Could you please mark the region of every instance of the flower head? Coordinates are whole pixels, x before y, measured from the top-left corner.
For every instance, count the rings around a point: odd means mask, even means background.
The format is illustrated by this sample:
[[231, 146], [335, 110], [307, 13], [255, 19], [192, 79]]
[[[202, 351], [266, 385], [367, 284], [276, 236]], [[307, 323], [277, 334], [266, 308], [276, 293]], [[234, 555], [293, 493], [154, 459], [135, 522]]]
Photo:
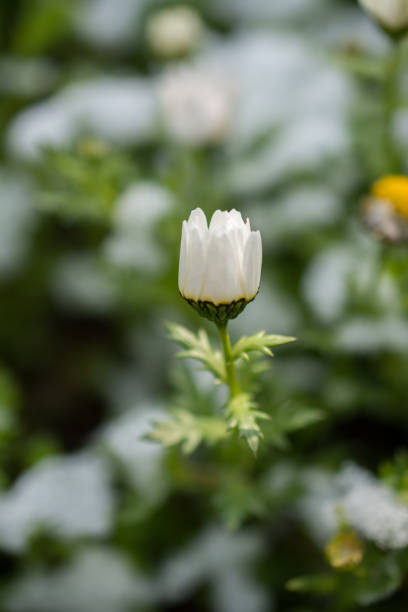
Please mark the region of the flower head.
[[166, 58], [176, 57], [187, 53], [196, 47], [202, 36], [203, 32], [203, 25], [199, 14], [192, 8], [188, 6], [173, 6], [175, 7], [166, 8], [154, 14], [149, 20], [147, 26], [147, 39], [150, 46], [156, 54]]
[[233, 318], [241, 312], [248, 302], [254, 299], [259, 289], [262, 260], [262, 248], [260, 231], [251, 231], [249, 219], [244, 223], [240, 213], [234, 209], [229, 212], [217, 210], [213, 215], [209, 226], [202, 210], [198, 208], [191, 212], [188, 221], [183, 221], [180, 255], [179, 274], [179, 289], [183, 297], [200, 310], [201, 314], [219, 322], [223, 319]]
[[403, 175], [387, 175], [376, 181], [372, 186], [370, 195], [364, 200], [362, 213], [365, 224], [374, 234], [378, 238], [386, 242], [399, 243], [408, 241], [408, 177]]
[[397, 31], [406, 28], [408, 25], [408, 0], [359, 0], [360, 4], [378, 21], [386, 28], [393, 31]]
[[400, 175], [388, 175], [383, 177], [374, 183], [371, 190], [372, 195], [377, 198], [383, 200], [387, 200], [392, 206], [396, 212], [405, 217], [408, 218], [408, 176]]
[[159, 83], [159, 94], [165, 131], [171, 139], [184, 145], [197, 146], [220, 143], [226, 136], [231, 126], [233, 115], [233, 87], [225, 76], [213, 71], [196, 67], [179, 66], [170, 69], [165, 72]]

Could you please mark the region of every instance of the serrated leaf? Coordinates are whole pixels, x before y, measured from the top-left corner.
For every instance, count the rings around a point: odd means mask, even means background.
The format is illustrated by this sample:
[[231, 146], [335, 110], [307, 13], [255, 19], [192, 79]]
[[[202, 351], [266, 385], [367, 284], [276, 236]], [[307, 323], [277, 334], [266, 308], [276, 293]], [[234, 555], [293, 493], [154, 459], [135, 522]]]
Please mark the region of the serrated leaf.
[[198, 417], [186, 411], [179, 410], [174, 412], [172, 420], [155, 423], [154, 428], [148, 436], [149, 439], [161, 442], [164, 446], [171, 446], [181, 444], [183, 452], [187, 454], [192, 453], [203, 440], [212, 444], [228, 436], [227, 426], [224, 421], [215, 417]]
[[227, 408], [227, 414], [229, 428], [237, 428], [241, 437], [245, 438], [251, 450], [256, 454], [259, 445], [259, 441], [263, 436], [262, 432], [257, 422], [258, 419], [263, 420], [271, 418], [267, 414], [256, 409], [257, 405], [253, 400], [251, 395], [247, 393], [241, 393], [231, 399]]
[[263, 331], [249, 337], [243, 337], [233, 346], [232, 351], [233, 358], [236, 359], [242, 357], [246, 358], [248, 352], [254, 351], [258, 351], [264, 354], [271, 356], [273, 355], [270, 348], [288, 343], [295, 340], [297, 338], [280, 335], [267, 334]]
[[204, 367], [213, 373], [219, 381], [225, 382], [226, 377], [224, 361], [220, 351], [212, 349], [208, 336], [204, 330], [199, 330], [197, 335], [180, 325], [170, 323], [167, 326], [169, 338], [187, 349], [176, 355], [180, 358], [191, 358], [200, 361]]

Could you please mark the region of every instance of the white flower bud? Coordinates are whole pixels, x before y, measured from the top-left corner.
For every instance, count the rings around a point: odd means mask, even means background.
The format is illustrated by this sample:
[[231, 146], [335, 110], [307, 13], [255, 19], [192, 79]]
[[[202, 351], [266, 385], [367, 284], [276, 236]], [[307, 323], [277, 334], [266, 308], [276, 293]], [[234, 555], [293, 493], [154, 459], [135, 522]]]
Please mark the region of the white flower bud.
[[408, 0], [359, 0], [360, 4], [378, 21], [386, 28], [397, 31], [408, 26]]
[[199, 15], [193, 8], [186, 6], [177, 6], [161, 10], [153, 15], [148, 21], [146, 34], [148, 43], [152, 50], [158, 55], [167, 58], [176, 57], [187, 53], [192, 50], [198, 45], [203, 33], [203, 25]]
[[260, 231], [251, 231], [249, 219], [244, 223], [240, 213], [234, 209], [229, 212], [217, 210], [212, 217], [209, 227], [203, 211], [199, 207], [191, 212], [188, 221], [183, 221], [180, 255], [179, 274], [179, 290], [183, 297], [192, 305], [198, 308], [201, 314], [218, 322], [237, 316], [250, 301], [254, 299], [259, 289], [262, 261], [262, 248]]
[[224, 75], [200, 68], [184, 66], [179, 66], [165, 72], [159, 84], [159, 95], [161, 103], [164, 126], [170, 138], [184, 145], [197, 146], [208, 144], [216, 144], [223, 140], [229, 131], [233, 116], [233, 86]]

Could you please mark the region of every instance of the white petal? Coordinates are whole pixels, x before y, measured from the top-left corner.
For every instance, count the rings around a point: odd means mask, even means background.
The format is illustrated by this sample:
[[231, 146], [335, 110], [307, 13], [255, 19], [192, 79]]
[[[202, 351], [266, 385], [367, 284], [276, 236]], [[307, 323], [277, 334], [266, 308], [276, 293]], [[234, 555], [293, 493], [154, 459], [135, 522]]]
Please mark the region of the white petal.
[[182, 293], [184, 297], [197, 301], [203, 284], [206, 259], [206, 239], [202, 235], [200, 229], [195, 226], [191, 227], [187, 226], [187, 263], [183, 288]]
[[237, 242], [239, 249], [241, 266], [243, 263], [244, 253], [247, 242], [251, 234], [249, 219], [247, 219], [246, 224], [242, 223], [241, 227], [236, 229], [237, 235]]
[[209, 227], [209, 231], [212, 232], [218, 229], [220, 229], [225, 228], [228, 222], [228, 212], [224, 211], [216, 210], [213, 215], [211, 219]]
[[376, 19], [380, 21], [385, 25], [392, 29], [398, 29], [406, 26], [408, 22], [408, 5], [407, 0], [360, 0], [360, 4], [373, 15]]
[[187, 251], [188, 247], [187, 240], [187, 222], [183, 220], [182, 228], [181, 243], [180, 250], [179, 267], [178, 280], [178, 284], [180, 292], [182, 292], [185, 283], [185, 279], [187, 266]]
[[244, 297], [240, 287], [239, 276], [240, 268], [236, 248], [228, 232], [222, 231], [218, 231], [210, 234], [207, 253], [207, 262], [205, 274], [205, 279], [200, 299], [206, 301], [210, 301], [215, 304], [228, 303]]
[[259, 231], [252, 232], [246, 244], [244, 258], [243, 272], [244, 280], [245, 295], [247, 299], [252, 299], [256, 294], [259, 288], [262, 263], [262, 248], [261, 237]]
[[234, 246], [235, 256], [237, 263], [238, 263], [240, 288], [243, 295], [245, 294], [244, 288], [243, 275], [242, 275], [245, 247], [247, 241], [247, 237], [243, 228], [238, 228], [234, 227], [234, 228], [228, 230], [227, 232]]
[[228, 213], [229, 217], [229, 222], [239, 228], [243, 228], [246, 226], [245, 225], [243, 221], [241, 213], [235, 209], [233, 209]]
[[208, 229], [206, 216], [205, 215], [201, 208], [196, 208], [191, 212], [189, 217], [188, 222], [189, 227], [197, 227], [200, 231], [203, 234], [207, 233]]
[[234, 230], [247, 231], [240, 212], [234, 209], [233, 208], [230, 212], [217, 210], [213, 215], [210, 224], [210, 232], [216, 231], [220, 229], [228, 230]]

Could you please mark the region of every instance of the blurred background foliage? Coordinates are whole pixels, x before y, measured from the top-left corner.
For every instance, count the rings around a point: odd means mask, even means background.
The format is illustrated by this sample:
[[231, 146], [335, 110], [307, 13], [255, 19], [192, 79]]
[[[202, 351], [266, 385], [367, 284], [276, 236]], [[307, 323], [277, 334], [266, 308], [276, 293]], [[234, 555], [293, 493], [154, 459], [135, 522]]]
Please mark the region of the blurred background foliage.
[[[0, 111], [1, 154], [0, 177], [0, 606], [7, 612], [113, 612], [130, 611], [301, 612], [357, 610], [366, 605], [377, 612], [407, 611], [408, 531], [408, 389], [407, 246], [383, 245], [362, 224], [360, 202], [379, 175], [405, 171], [408, 153], [407, 50], [401, 45], [398, 70], [390, 82], [391, 41], [352, 0], [212, 0], [191, 2], [185, 45], [175, 47], [171, 32], [149, 25], [160, 12], [177, 4], [152, 0], [1, 0]], [[225, 393], [191, 362], [179, 363], [164, 327], [169, 320], [214, 332], [177, 294], [177, 272], [181, 221], [198, 205], [210, 215], [216, 208], [241, 210], [263, 235], [264, 263], [260, 295], [231, 326], [232, 338], [261, 331], [297, 336], [298, 342], [278, 349], [259, 390], [260, 407], [271, 416], [256, 460], [241, 439], [218, 443], [215, 431], [187, 457], [178, 445], [167, 448], [146, 439], [155, 421], [165, 421], [170, 410], [182, 410], [199, 419], [212, 414]]]

